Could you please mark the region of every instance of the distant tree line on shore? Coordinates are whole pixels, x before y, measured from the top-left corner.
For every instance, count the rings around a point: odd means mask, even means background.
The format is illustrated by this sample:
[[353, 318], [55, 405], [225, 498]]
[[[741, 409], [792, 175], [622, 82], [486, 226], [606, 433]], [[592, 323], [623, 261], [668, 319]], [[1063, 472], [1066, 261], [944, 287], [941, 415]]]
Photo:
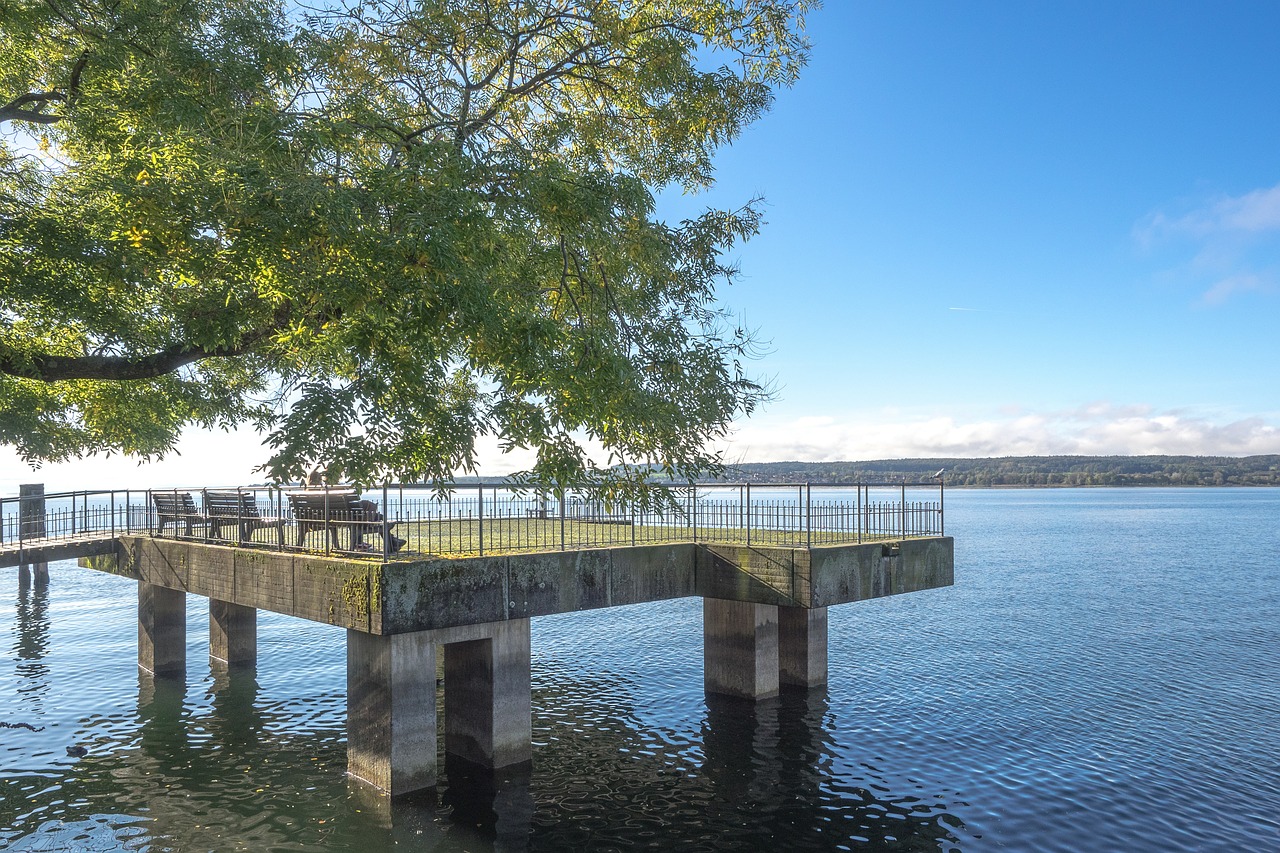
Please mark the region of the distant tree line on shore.
[[938, 469], [943, 469], [947, 487], [1178, 486], [1280, 486], [1280, 454], [1242, 457], [1191, 456], [1040, 456], [985, 458], [944, 458], [833, 462], [795, 462], [745, 463], [731, 466], [721, 481], [763, 483], [931, 482]]

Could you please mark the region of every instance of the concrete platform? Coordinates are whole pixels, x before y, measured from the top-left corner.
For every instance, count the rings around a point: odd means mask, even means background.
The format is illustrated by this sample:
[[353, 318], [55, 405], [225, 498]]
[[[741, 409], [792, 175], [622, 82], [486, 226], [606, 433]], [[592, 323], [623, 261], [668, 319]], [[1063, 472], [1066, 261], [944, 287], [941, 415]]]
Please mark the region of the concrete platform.
[[816, 608], [948, 586], [954, 583], [954, 545], [951, 537], [806, 548], [750, 547], [685, 543], [469, 558], [387, 562], [239, 548], [142, 536], [121, 537], [114, 555], [83, 560], [86, 566], [158, 586], [378, 635], [386, 635], [471, 625], [694, 596], [786, 607]]

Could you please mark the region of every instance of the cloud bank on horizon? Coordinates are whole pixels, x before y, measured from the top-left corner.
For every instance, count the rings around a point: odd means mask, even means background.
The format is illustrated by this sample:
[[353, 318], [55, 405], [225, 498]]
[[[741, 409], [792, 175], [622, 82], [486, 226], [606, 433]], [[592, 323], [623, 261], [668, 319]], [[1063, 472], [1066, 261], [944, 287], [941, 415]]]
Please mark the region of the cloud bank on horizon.
[[1121, 406], [1099, 403], [1067, 411], [1013, 413], [974, 420], [961, 420], [951, 416], [895, 418], [891, 416], [842, 419], [826, 416], [800, 418], [774, 427], [745, 423], [736, 432], [726, 452], [737, 462], [794, 461], [855, 461], [887, 458], [978, 457], [1056, 455], [1212, 455], [1235, 456], [1280, 454], [1280, 427], [1261, 417], [1247, 417], [1224, 422], [1185, 412], [1153, 410], [1150, 406]]
[[[1225, 420], [1183, 411], [1158, 411], [1147, 405], [1121, 406], [1096, 402], [1073, 410], [1039, 412], [1010, 410], [968, 420], [952, 416], [911, 416], [889, 411], [849, 417], [811, 416], [779, 421], [750, 421], [740, 424], [723, 448], [730, 462], [804, 461], [809, 462], [910, 458], [1064, 455], [1211, 455], [1234, 456], [1280, 454], [1280, 428], [1275, 419], [1256, 416]], [[48, 490], [219, 485], [243, 485], [263, 480], [252, 469], [267, 456], [251, 430], [231, 433], [193, 433], [180, 442], [179, 453], [159, 462], [141, 464], [119, 456], [100, 457], [31, 469], [7, 449], [0, 451], [0, 494], [15, 494], [19, 483], [43, 482]], [[495, 441], [480, 442], [480, 474], [497, 478], [525, 467], [533, 461], [528, 454], [501, 454]]]

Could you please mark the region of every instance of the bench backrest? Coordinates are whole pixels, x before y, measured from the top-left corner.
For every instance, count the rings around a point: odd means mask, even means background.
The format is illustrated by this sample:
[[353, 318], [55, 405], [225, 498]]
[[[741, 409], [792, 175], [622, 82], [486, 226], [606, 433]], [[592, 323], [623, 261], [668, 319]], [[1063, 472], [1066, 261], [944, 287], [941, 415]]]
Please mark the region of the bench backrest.
[[209, 516], [246, 519], [259, 519], [260, 517], [255, 495], [251, 492], [219, 491], [204, 490], [203, 495], [205, 511]]
[[358, 494], [352, 491], [296, 492], [288, 494], [291, 507], [296, 518], [305, 519], [330, 519], [345, 520], [352, 519], [355, 513], [363, 513]]
[[198, 510], [195, 505], [191, 492], [159, 491], [152, 491], [152, 498], [160, 515], [169, 516], [179, 516], [198, 515]]

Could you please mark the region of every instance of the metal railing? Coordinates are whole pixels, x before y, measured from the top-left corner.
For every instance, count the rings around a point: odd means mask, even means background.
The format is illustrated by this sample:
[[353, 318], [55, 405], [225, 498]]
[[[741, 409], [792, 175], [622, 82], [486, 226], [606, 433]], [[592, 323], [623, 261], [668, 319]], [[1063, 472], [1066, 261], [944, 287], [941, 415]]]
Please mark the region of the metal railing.
[[433, 555], [454, 557], [683, 542], [802, 547], [945, 535], [943, 484], [695, 484], [666, 487], [650, 505], [610, 505], [570, 489], [557, 496], [503, 483], [480, 483], [440, 491], [424, 485], [390, 484], [357, 493], [353, 488], [304, 489], [299, 487], [179, 488], [156, 490], [94, 490], [0, 498], [0, 547], [147, 532], [152, 536], [313, 553], [395, 557]]

